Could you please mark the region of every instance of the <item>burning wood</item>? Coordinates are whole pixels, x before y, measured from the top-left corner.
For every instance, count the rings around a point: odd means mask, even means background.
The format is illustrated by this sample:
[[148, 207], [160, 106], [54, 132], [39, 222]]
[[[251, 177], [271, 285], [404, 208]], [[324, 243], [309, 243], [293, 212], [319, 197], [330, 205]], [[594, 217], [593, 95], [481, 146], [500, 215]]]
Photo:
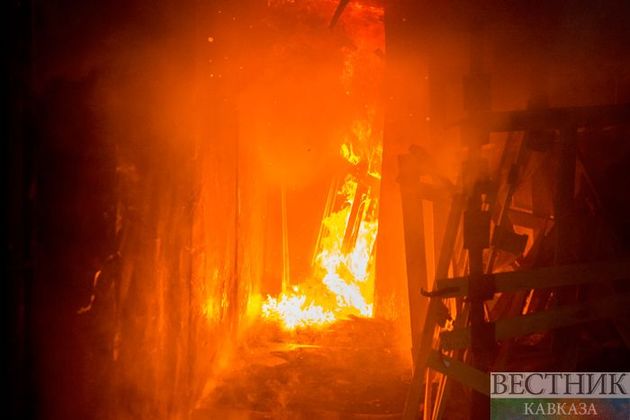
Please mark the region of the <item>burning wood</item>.
[[[347, 172], [337, 175], [329, 193], [333, 200], [327, 204], [321, 221], [320, 236], [316, 242], [310, 277], [283, 290], [279, 297], [267, 296], [261, 307], [262, 316], [268, 320], [278, 322], [284, 329], [293, 330], [297, 328], [326, 326], [349, 316], [373, 317], [375, 241], [378, 229], [378, 208], [382, 151], [382, 138], [375, 110], [380, 107], [375, 96], [361, 104], [364, 109], [352, 123], [340, 146], [341, 157], [347, 162]], [[374, 75], [383, 72], [382, 59], [374, 55], [374, 50], [384, 50], [382, 34], [382, 8], [358, 4], [347, 9], [348, 15], [342, 29], [353, 45], [342, 49], [344, 66], [338, 76], [344, 87], [347, 96], [352, 96], [355, 87], [364, 83], [365, 71], [369, 70]], [[347, 4], [341, 4], [335, 15], [336, 22]], [[288, 266], [288, 252], [283, 252], [283, 267]], [[374, 85], [361, 94], [375, 90], [378, 85]], [[357, 66], [369, 66], [362, 70]], [[283, 278], [283, 284], [291, 283]]]
[[290, 291], [276, 298], [269, 296], [262, 306], [263, 315], [268, 319], [279, 321], [285, 328], [292, 330], [298, 327], [327, 325], [347, 315], [373, 316], [374, 270], [374, 247], [378, 226], [377, 214], [378, 204], [377, 189], [358, 182], [352, 175], [348, 175], [335, 195], [343, 200], [338, 209], [325, 216], [322, 223], [325, 232], [319, 244], [319, 249], [315, 258], [314, 277], [302, 285], [294, 285]]

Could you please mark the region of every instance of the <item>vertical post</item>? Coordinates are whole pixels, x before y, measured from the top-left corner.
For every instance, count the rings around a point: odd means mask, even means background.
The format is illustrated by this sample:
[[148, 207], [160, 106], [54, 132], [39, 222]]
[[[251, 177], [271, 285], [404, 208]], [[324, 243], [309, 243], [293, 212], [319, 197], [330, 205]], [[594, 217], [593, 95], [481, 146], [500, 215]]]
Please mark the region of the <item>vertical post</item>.
[[[469, 148], [469, 157], [465, 185], [469, 193], [466, 213], [464, 219], [464, 247], [468, 250], [470, 287], [469, 288], [469, 311], [471, 330], [471, 348], [473, 367], [487, 372], [490, 362], [490, 356], [486, 340], [485, 328], [484, 301], [481, 291], [484, 270], [483, 263], [483, 249], [488, 246], [489, 227], [484, 221], [489, 213], [482, 211], [481, 187], [484, 180], [481, 166], [480, 151], [482, 145], [487, 143], [489, 134], [480, 118], [481, 112], [489, 110], [491, 106], [490, 77], [483, 72], [483, 41], [481, 21], [475, 21], [472, 28], [470, 50], [470, 74], [464, 78], [464, 103], [471, 122], [464, 139]], [[488, 397], [473, 390], [470, 411], [470, 419], [489, 418], [490, 414]]]
[[556, 191], [554, 205], [554, 210], [556, 223], [555, 264], [564, 264], [569, 262], [572, 258], [570, 253], [571, 247], [570, 247], [572, 235], [571, 216], [573, 210], [573, 206], [575, 190], [575, 179], [577, 148], [577, 131], [575, 127], [567, 127], [561, 131], [560, 139], [557, 152], [558, 160], [558, 165], [556, 177]]
[[[480, 287], [484, 272], [483, 263], [483, 250], [487, 244], [483, 239], [483, 230], [488, 228], [482, 221], [488, 212], [482, 211], [481, 195], [478, 187], [479, 183], [476, 183], [468, 202], [465, 220], [465, 235], [474, 236], [464, 239], [469, 258], [469, 270], [470, 286], [469, 290], [470, 308], [469, 312], [471, 329], [471, 349], [473, 366], [482, 371], [489, 370], [490, 360], [488, 348], [484, 342], [485, 338], [483, 331], [485, 324], [484, 299], [478, 290], [473, 290]], [[472, 395], [470, 419], [489, 418], [489, 402], [487, 396], [473, 390]], [[490, 231], [486, 230], [485, 236], [489, 235]], [[473, 225], [466, 228], [466, 224]]]
[[424, 232], [424, 219], [423, 204], [418, 186], [420, 175], [416, 162], [410, 154], [399, 156], [399, 176], [398, 181], [400, 185], [403, 217], [408, 293], [412, 342], [412, 353], [415, 357], [420, 340], [424, 308], [420, 292], [422, 288], [427, 288], [427, 274], [426, 251]]
[[[403, 419], [408, 420], [415, 420], [418, 416], [418, 408], [420, 404], [422, 381], [425, 377], [424, 370], [431, 348], [436, 322], [432, 316], [440, 305], [441, 300], [437, 298], [431, 298], [429, 301], [420, 336], [414, 352], [414, 370], [412, 380], [409, 387], [403, 411]], [[447, 275], [454, 243], [458, 230], [461, 213], [464, 203], [462, 194], [457, 194], [453, 196], [443, 240], [441, 246], [439, 261], [436, 270], [436, 275], [439, 279]], [[425, 409], [425, 419], [427, 418]]]
[[[570, 263], [574, 258], [570, 251], [575, 248], [573, 244], [573, 233], [572, 216], [574, 208], [575, 178], [577, 151], [577, 130], [575, 126], [569, 126], [561, 129], [559, 142], [556, 150], [558, 162], [556, 177], [556, 186], [554, 206], [556, 237], [554, 263], [558, 265]], [[554, 336], [553, 351], [557, 361], [558, 369], [563, 370], [571, 369], [574, 365], [576, 354], [575, 335], [570, 329], [562, 328], [555, 331]], [[573, 288], [569, 290], [561, 290], [555, 291], [558, 305], [564, 305], [572, 303], [576, 297], [577, 289]]]

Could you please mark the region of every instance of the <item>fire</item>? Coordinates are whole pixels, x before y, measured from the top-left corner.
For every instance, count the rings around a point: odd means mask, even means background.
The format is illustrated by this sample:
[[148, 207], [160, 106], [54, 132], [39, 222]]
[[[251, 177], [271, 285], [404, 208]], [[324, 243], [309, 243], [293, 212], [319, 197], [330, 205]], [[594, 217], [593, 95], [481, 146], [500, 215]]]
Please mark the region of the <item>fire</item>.
[[347, 144], [348, 143], [344, 143], [341, 147], [341, 153], [344, 158], [350, 163], [354, 165], [358, 164], [360, 160], [360, 156], [357, 155], [352, 148], [352, 146]]
[[[322, 241], [322, 249], [316, 260], [325, 273], [322, 283], [335, 294], [337, 308], [351, 314], [356, 311], [363, 316], [372, 316], [373, 306], [369, 301], [368, 293], [374, 289], [365, 287], [370, 278], [369, 266], [371, 262], [370, 258], [376, 237], [377, 227], [377, 221], [365, 221], [363, 215], [358, 216], [361, 224], [354, 247], [348, 252], [344, 252], [344, 241], [350, 220], [351, 210], [354, 200], [363, 198], [357, 196], [357, 183], [352, 177], [348, 177], [341, 189], [347, 193], [347, 206], [326, 218], [322, 221], [329, 234]], [[368, 207], [370, 199], [366, 198], [363, 202], [364, 208]]]
[[322, 307], [313, 303], [306, 303], [307, 298], [300, 290], [299, 286], [294, 286], [292, 292], [288, 294], [283, 294], [277, 299], [269, 296], [262, 308], [263, 314], [266, 318], [279, 320], [286, 329], [294, 329], [298, 327], [315, 326], [320, 326], [328, 324], [335, 321], [335, 315], [333, 312], [324, 310]]
[[[374, 270], [374, 247], [378, 229], [376, 188], [369, 183], [376, 178], [366, 174], [365, 179], [359, 179], [358, 175], [348, 174], [336, 192], [336, 196], [342, 198], [339, 208], [324, 217], [322, 221], [323, 232], [314, 261], [313, 277], [301, 285], [296, 285], [276, 298], [269, 296], [262, 305], [262, 313], [265, 319], [278, 321], [287, 331], [302, 327], [319, 327], [327, 325], [350, 315], [368, 317], [373, 316]], [[342, 156], [353, 165], [359, 164], [359, 156], [349, 152], [353, 149], [346, 144], [341, 150]]]
[[[377, 120], [382, 116], [380, 90], [383, 67], [382, 55], [385, 47], [383, 25], [383, 7], [354, 2], [349, 4], [335, 30], [351, 39], [351, 46], [345, 45], [339, 51], [344, 55], [338, 78], [349, 100], [356, 108], [357, 112], [350, 121], [346, 135], [341, 137], [340, 155], [347, 163], [345, 173], [336, 176], [330, 191], [312, 261], [311, 275], [296, 285], [290, 285], [290, 279], [283, 278], [283, 290], [277, 297], [267, 296], [261, 305], [263, 318], [278, 323], [286, 330], [309, 327], [320, 328], [350, 316], [372, 317], [374, 312], [375, 246], [378, 228], [378, 207], [382, 153], [382, 137]], [[322, 2], [316, 8], [328, 20], [338, 2]]]

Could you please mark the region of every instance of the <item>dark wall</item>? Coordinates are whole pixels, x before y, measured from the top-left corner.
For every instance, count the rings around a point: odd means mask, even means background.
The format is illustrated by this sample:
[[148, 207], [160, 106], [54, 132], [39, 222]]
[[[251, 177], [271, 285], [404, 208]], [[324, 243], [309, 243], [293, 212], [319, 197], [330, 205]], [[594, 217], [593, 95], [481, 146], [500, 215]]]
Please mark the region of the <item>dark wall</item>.
[[[117, 206], [120, 202], [119, 139], [112, 135], [103, 93], [116, 80], [143, 80], [144, 62], [130, 60], [131, 54], [150, 43], [163, 44], [177, 25], [177, 15], [191, 10], [169, 2], [28, 2], [9, 2], [5, 16], [10, 33], [7, 39], [8, 90], [7, 141], [3, 146], [6, 160], [4, 179], [8, 201], [4, 218], [7, 234], [3, 249], [10, 263], [3, 281], [9, 354], [6, 362], [9, 418], [110, 418], [113, 403], [115, 314], [115, 280], [118, 276], [116, 256], [121, 239], [117, 232]], [[151, 134], [142, 118], [149, 119], [151, 97], [137, 97], [138, 108], [144, 107], [135, 135], [146, 140]], [[171, 59], [182, 64], [193, 64], [192, 56], [172, 55]], [[148, 156], [138, 152], [135, 164], [146, 169]], [[79, 316], [78, 310], [89, 305], [93, 292], [96, 299], [89, 312]], [[99, 287], [92, 289], [93, 278], [100, 271]], [[132, 133], [121, 138], [125, 143]], [[183, 34], [180, 44], [188, 42]]]

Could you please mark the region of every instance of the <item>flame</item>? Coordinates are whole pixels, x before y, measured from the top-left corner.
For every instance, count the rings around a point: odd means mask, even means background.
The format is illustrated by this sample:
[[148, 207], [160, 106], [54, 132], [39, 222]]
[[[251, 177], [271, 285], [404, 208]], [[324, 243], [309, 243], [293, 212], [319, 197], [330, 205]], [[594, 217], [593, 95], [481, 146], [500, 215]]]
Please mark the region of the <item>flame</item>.
[[307, 296], [301, 293], [299, 286], [294, 286], [292, 292], [288, 294], [282, 294], [278, 299], [268, 296], [267, 300], [262, 306], [262, 310], [264, 317], [278, 321], [287, 329], [291, 330], [298, 327], [315, 326], [320, 326], [329, 324], [335, 321], [335, 316], [333, 312], [325, 310], [319, 305], [310, 302], [307, 304]]
[[[352, 120], [346, 136], [341, 137], [340, 155], [347, 163], [348, 173], [336, 177], [337, 187], [333, 192], [334, 200], [329, 199], [321, 222], [320, 235], [315, 247], [311, 276], [297, 285], [291, 286], [275, 297], [267, 296], [261, 306], [263, 318], [279, 323], [286, 330], [308, 327], [320, 328], [350, 316], [372, 317], [374, 311], [375, 245], [378, 228], [378, 205], [382, 158], [382, 134], [376, 122], [382, 100], [379, 88], [384, 70], [382, 56], [385, 48], [383, 22], [383, 6], [351, 2], [347, 7], [336, 30], [352, 39], [352, 47], [342, 47], [343, 63], [339, 76], [341, 84], [349, 100], [356, 105], [358, 112]], [[338, 5], [337, 1], [317, 0], [317, 9], [328, 19]], [[289, 2], [293, 0], [269, 0], [269, 5]]]
[[[378, 230], [377, 211], [377, 198], [374, 193], [374, 188], [365, 185], [359, 186], [361, 181], [354, 175], [348, 174], [336, 192], [336, 196], [343, 198], [340, 208], [325, 216], [322, 221], [324, 232], [320, 242], [313, 269], [315, 275], [302, 285], [295, 285], [289, 292], [280, 294], [277, 298], [269, 296], [262, 305], [263, 318], [279, 322], [284, 329], [291, 330], [302, 327], [321, 327], [351, 315], [367, 317], [373, 316], [374, 271], [374, 247]], [[349, 155], [344, 151], [352, 151], [351, 146], [341, 148], [341, 155], [351, 163], [358, 164], [360, 158], [355, 154]], [[381, 158], [376, 149], [376, 158]], [[352, 236], [353, 226], [356, 233]]]
[[[357, 183], [352, 177], [348, 177], [340, 190], [348, 195], [347, 205], [341, 210], [325, 218], [323, 222], [328, 234], [322, 241], [322, 249], [316, 260], [325, 273], [322, 283], [335, 294], [338, 312], [343, 309], [350, 314], [357, 311], [361, 316], [372, 316], [373, 306], [369, 301], [367, 294], [361, 289], [366, 289], [365, 283], [369, 281], [370, 254], [376, 237], [377, 221], [361, 223], [357, 240], [353, 249], [346, 254], [343, 250], [343, 240], [348, 227], [351, 207], [355, 199], [361, 199], [356, 197]], [[362, 204], [367, 204], [368, 198]]]
[[350, 163], [353, 165], [357, 165], [358, 164], [360, 160], [360, 156], [356, 155], [351, 145], [344, 143], [341, 147], [341, 153], [344, 158], [345, 159]]

